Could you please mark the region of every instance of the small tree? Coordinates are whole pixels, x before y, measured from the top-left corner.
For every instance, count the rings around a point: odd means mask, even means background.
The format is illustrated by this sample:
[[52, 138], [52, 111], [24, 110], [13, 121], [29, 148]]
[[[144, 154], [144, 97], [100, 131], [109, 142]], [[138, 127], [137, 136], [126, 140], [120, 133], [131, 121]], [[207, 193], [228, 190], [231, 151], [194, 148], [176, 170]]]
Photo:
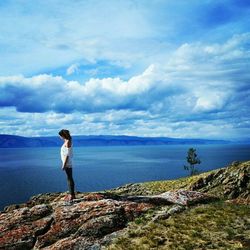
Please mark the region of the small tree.
[[197, 174], [198, 172], [198, 170], [194, 168], [196, 164], [200, 164], [201, 162], [199, 158], [198, 158], [196, 153], [196, 149], [193, 148], [189, 148], [188, 152], [186, 153], [188, 154], [186, 158], [188, 163], [189, 163], [189, 166], [184, 165], [184, 169], [186, 170], [190, 170], [190, 174], [191, 176]]

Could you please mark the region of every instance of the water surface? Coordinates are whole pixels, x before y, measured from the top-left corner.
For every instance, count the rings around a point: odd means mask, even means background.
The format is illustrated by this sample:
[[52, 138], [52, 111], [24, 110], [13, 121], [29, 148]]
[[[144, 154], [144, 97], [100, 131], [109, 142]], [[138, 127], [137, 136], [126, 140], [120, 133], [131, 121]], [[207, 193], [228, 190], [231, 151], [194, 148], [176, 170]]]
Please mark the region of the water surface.
[[[188, 172], [183, 167], [186, 160], [187, 150], [191, 147], [195, 147], [202, 163], [196, 167], [202, 172], [223, 167], [236, 160], [242, 161], [250, 159], [250, 145], [230, 145], [184, 145], [128, 146], [92, 147], [74, 147], [74, 166], [73, 173], [77, 191], [96, 191], [108, 189], [129, 183], [168, 179], [175, 179], [181, 177], [187, 176]], [[49, 147], [51, 148], [0, 148], [0, 211], [5, 206], [11, 204], [25, 202], [33, 195], [40, 193], [51, 192], [62, 192], [67, 191], [66, 174], [61, 169], [60, 152], [60, 148]]]

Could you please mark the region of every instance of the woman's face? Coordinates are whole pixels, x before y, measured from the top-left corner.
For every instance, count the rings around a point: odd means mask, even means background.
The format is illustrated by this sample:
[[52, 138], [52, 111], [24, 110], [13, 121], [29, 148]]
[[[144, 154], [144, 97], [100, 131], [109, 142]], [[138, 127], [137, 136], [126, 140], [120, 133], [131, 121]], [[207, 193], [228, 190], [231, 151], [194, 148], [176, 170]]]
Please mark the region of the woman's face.
[[63, 137], [63, 136], [59, 135], [62, 140], [66, 139]]

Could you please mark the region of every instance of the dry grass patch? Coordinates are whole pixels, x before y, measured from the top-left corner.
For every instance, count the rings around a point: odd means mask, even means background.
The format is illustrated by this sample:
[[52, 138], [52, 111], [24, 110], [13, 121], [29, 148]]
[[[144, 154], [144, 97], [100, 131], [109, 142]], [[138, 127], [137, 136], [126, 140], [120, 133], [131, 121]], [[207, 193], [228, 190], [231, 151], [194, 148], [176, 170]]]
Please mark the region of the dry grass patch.
[[184, 177], [172, 180], [168, 180], [156, 181], [140, 183], [142, 186], [143, 187], [147, 189], [152, 191], [152, 193], [157, 194], [168, 191], [170, 191], [182, 189], [188, 189], [191, 184], [192, 184], [202, 177], [204, 177], [208, 175], [214, 171], [215, 170], [207, 172], [197, 175]]
[[165, 220], [160, 220], [156, 222], [152, 222], [150, 219], [150, 215], [145, 215], [140, 219], [129, 224], [127, 231], [124, 235], [114, 240], [113, 244], [108, 247], [109, 250], [125, 249], [129, 250], [158, 249], [182, 250], [207, 249], [225, 250], [236, 249], [250, 249], [250, 207], [245, 205], [226, 204], [222, 200], [208, 204], [202, 204], [184, 211], [180, 214], [176, 214]]

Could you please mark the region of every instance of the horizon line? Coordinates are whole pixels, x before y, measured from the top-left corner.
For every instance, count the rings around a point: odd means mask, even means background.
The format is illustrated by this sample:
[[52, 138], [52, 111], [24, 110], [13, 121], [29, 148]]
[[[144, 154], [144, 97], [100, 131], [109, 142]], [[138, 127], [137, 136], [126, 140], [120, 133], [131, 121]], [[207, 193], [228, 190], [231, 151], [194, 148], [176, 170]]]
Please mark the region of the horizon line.
[[[196, 137], [198, 138], [190, 137], [192, 138], [178, 137], [160, 136], [147, 136], [131, 135], [121, 134], [117, 135], [109, 134], [76, 134], [78, 135], [71, 134], [72, 137], [83, 136], [118, 136], [116, 137], [123, 136], [129, 137], [146, 138], [164, 138], [175, 139], [194, 140], [202, 140], [221, 141], [225, 141], [230, 142], [230, 141], [234, 142], [237, 141], [248, 140], [248, 138], [246, 139], [228, 139], [222, 138], [212, 139], [204, 138]], [[13, 134], [0, 134], [0, 136], [2, 135], [11, 136], [15, 136], [28, 138], [32, 138], [49, 137], [57, 137], [57, 135], [42, 135], [32, 136], [28, 136]]]

